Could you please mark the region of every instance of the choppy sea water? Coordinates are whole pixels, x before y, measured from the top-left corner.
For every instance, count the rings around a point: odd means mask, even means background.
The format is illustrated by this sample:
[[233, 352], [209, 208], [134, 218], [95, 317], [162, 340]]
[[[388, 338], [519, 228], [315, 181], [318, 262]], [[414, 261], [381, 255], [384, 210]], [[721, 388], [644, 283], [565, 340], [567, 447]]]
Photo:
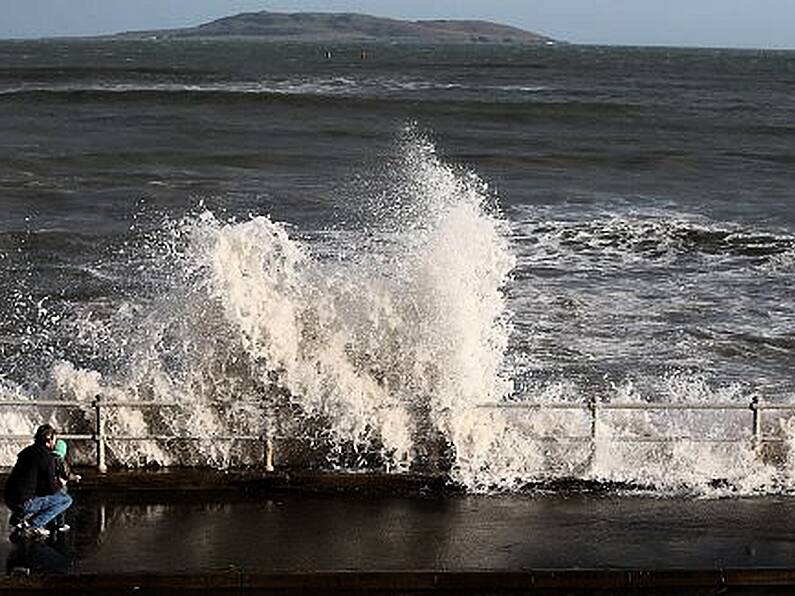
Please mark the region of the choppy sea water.
[[[8, 399], [118, 399], [179, 405], [112, 411], [107, 422], [112, 435], [191, 435], [204, 441], [111, 442], [110, 458], [121, 465], [171, 464], [234, 466], [251, 460], [245, 445], [217, 437], [275, 434], [284, 465], [396, 471], [441, 470], [472, 490], [509, 489], [567, 478], [643, 486], [659, 492], [789, 492], [793, 486], [791, 449], [795, 410], [763, 410], [761, 432], [770, 442], [753, 445], [751, 410], [601, 410], [595, 430], [587, 404], [794, 404], [795, 238], [793, 98], [795, 54], [789, 52], [578, 47], [372, 47], [363, 61], [358, 47], [322, 47], [244, 43], [3, 42], [0, 51], [0, 395]], [[0, 432], [23, 435], [43, 418], [78, 433], [91, 428], [91, 412], [13, 406], [2, 413]], [[583, 405], [578, 409], [491, 408], [503, 404]], [[20, 445], [6, 442], [1, 451], [7, 464]]]

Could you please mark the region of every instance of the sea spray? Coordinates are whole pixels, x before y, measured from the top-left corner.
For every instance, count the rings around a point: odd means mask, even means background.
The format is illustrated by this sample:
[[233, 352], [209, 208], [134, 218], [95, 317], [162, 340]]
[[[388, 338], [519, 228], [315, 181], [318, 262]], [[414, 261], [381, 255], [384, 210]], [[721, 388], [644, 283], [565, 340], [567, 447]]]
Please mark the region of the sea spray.
[[485, 188], [476, 176], [459, 174], [441, 162], [425, 139], [415, 137], [404, 143], [402, 177], [411, 181], [398, 189], [399, 200], [381, 209], [383, 225], [387, 211], [394, 225], [386, 254], [359, 254], [350, 262], [321, 262], [308, 256], [309, 249], [292, 242], [281, 227], [264, 218], [220, 228], [212, 253], [213, 275], [217, 296], [224, 305], [226, 316], [239, 330], [248, 354], [265, 367], [306, 415], [322, 418], [339, 441], [380, 444], [388, 467], [408, 470], [418, 457], [437, 471], [445, 471], [443, 462], [428, 451], [434, 442], [448, 443], [456, 460], [466, 460], [464, 436], [473, 431], [471, 410], [480, 401], [496, 399], [510, 389], [501, 366], [509, 332], [501, 290], [514, 263], [497, 218], [484, 212]]
[[[609, 376], [609, 362], [592, 364], [593, 354], [623, 356], [628, 348], [647, 345], [649, 336], [568, 335], [549, 325], [549, 309], [573, 329], [633, 297], [619, 286], [601, 297], [565, 284], [568, 272], [611, 271], [619, 284], [626, 258], [619, 248], [627, 235], [633, 264], [664, 267], [685, 255], [740, 251], [720, 229], [667, 223], [661, 216], [598, 220], [569, 233], [569, 224], [538, 220], [513, 237], [488, 188], [475, 174], [443, 162], [430, 142], [411, 127], [399, 137], [397, 154], [376, 174], [367, 194], [354, 197], [348, 208], [361, 212], [357, 225], [305, 231], [259, 214], [237, 219], [201, 208], [180, 220], [167, 219], [118, 253], [140, 291], [58, 307], [59, 302], [19, 292], [14, 304], [34, 322], [24, 327], [24, 356], [40, 352], [50, 375], [23, 387], [7, 379], [0, 384], [1, 399], [71, 399], [85, 406], [71, 411], [21, 406], [2, 418], [2, 432], [26, 436], [43, 420], [75, 433], [93, 433], [92, 399], [131, 401], [141, 406], [105, 409], [109, 436], [160, 437], [145, 441], [108, 440], [112, 465], [190, 465], [222, 468], [256, 464], [263, 446], [254, 438], [272, 435], [277, 445], [277, 466], [393, 472], [411, 470], [445, 474], [472, 491], [514, 490], [564, 480], [644, 488], [660, 493], [743, 494], [786, 491], [792, 484], [792, 419], [766, 413], [764, 432], [784, 441], [761, 449], [750, 440], [750, 410], [728, 412], [686, 411], [600, 410], [593, 442], [590, 402], [749, 403], [754, 386], [712, 378], [687, 369], [651, 367]], [[90, 443], [71, 451], [79, 461], [94, 461]], [[773, 256], [790, 255], [791, 239], [778, 239]], [[522, 249], [521, 282], [511, 278], [517, 249]], [[4, 442], [2, 461], [12, 463], [17, 446]], [[525, 402], [565, 405], [569, 409], [527, 408]], [[536, 271], [558, 270], [549, 287]], [[525, 308], [521, 328], [512, 328], [517, 307]], [[520, 380], [516, 362], [524, 362]]]
[[[503, 362], [510, 329], [502, 291], [514, 261], [487, 186], [474, 174], [444, 164], [429, 141], [411, 127], [401, 136], [397, 157], [379, 195], [361, 198], [370, 211], [369, 225], [348, 231], [343, 241], [316, 255], [313, 245], [290, 234], [290, 227], [262, 215], [234, 221], [204, 210], [178, 221], [166, 222], [159, 234], [148, 234], [136, 257], [136, 272], [148, 278], [155, 291], [150, 298], [127, 296], [99, 323], [95, 314], [80, 317], [82, 340], [103, 357], [101, 371], [84, 370], [66, 361], [55, 363], [45, 394], [89, 403], [94, 398], [140, 402], [140, 407], [108, 408], [106, 420], [108, 435], [164, 438], [150, 441], [108, 441], [111, 461], [121, 465], [202, 465], [224, 467], [249, 462], [255, 451], [227, 438], [273, 435], [287, 453], [318, 444], [312, 464], [350, 469], [423, 470], [444, 473], [478, 468], [482, 426], [475, 409], [479, 402], [497, 400], [511, 388]], [[75, 432], [91, 431], [90, 409], [62, 424]], [[190, 443], [165, 437], [193, 437]]]

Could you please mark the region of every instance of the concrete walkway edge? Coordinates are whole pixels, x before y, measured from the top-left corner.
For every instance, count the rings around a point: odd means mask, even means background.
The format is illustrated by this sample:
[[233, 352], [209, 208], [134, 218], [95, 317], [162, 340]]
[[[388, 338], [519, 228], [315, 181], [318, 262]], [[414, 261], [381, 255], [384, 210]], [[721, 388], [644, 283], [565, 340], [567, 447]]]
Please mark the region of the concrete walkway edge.
[[562, 569], [536, 570], [517, 572], [444, 572], [415, 570], [380, 572], [322, 572], [254, 574], [234, 571], [211, 574], [171, 575], [125, 574], [103, 575], [87, 574], [63, 576], [51, 575], [8, 575], [0, 578], [0, 592], [47, 590], [78, 590], [82, 591], [119, 590], [271, 590], [303, 592], [342, 592], [354, 590], [417, 592], [474, 591], [480, 590], [497, 591], [568, 589], [601, 589], [725, 587], [750, 587], [795, 586], [795, 568], [789, 569], [693, 569], [683, 570]]

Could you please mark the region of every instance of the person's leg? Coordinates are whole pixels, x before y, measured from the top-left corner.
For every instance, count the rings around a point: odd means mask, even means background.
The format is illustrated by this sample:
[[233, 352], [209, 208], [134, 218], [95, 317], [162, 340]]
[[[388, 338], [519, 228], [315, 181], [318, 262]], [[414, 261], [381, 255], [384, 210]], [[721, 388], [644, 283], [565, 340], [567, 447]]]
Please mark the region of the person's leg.
[[8, 522], [10, 527], [14, 527], [20, 524], [23, 518], [21, 511], [17, 508], [11, 508], [11, 515]]
[[72, 503], [72, 499], [68, 494], [58, 493], [46, 496], [36, 497], [26, 502], [22, 509], [26, 515], [30, 515], [28, 523], [31, 528], [39, 528], [44, 527], [47, 523], [66, 510]]
[[29, 533], [34, 529], [31, 523], [32, 518], [40, 513], [45, 503], [40, 497], [34, 497], [23, 503], [20, 509], [20, 515], [21, 519], [24, 519], [24, 523], [20, 522], [14, 529], [14, 532], [20, 532], [23, 534]]
[[[55, 518], [55, 522], [58, 527], [64, 527], [68, 528], [68, 525], [66, 523], [66, 517], [64, 512], [62, 512]], [[59, 492], [64, 495], [68, 494], [67, 490], [64, 486]]]
[[12, 534], [18, 533], [28, 527], [27, 517], [22, 509], [18, 507], [11, 508], [12, 512], [8, 524], [9, 533]]

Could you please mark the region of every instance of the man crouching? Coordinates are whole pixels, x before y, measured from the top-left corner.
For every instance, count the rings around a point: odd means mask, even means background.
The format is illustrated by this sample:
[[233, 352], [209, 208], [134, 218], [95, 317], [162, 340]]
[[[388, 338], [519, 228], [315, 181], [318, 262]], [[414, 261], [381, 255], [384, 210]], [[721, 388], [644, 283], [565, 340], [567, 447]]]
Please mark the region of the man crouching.
[[51, 533], [44, 527], [51, 521], [55, 519], [72, 504], [72, 498], [61, 490], [61, 484], [56, 475], [56, 463], [52, 452], [56, 439], [56, 430], [51, 426], [47, 424], [38, 427], [33, 444], [19, 452], [17, 460], [6, 482], [4, 493], [4, 500], [12, 512], [11, 523], [11, 535], [23, 538], [45, 538]]

